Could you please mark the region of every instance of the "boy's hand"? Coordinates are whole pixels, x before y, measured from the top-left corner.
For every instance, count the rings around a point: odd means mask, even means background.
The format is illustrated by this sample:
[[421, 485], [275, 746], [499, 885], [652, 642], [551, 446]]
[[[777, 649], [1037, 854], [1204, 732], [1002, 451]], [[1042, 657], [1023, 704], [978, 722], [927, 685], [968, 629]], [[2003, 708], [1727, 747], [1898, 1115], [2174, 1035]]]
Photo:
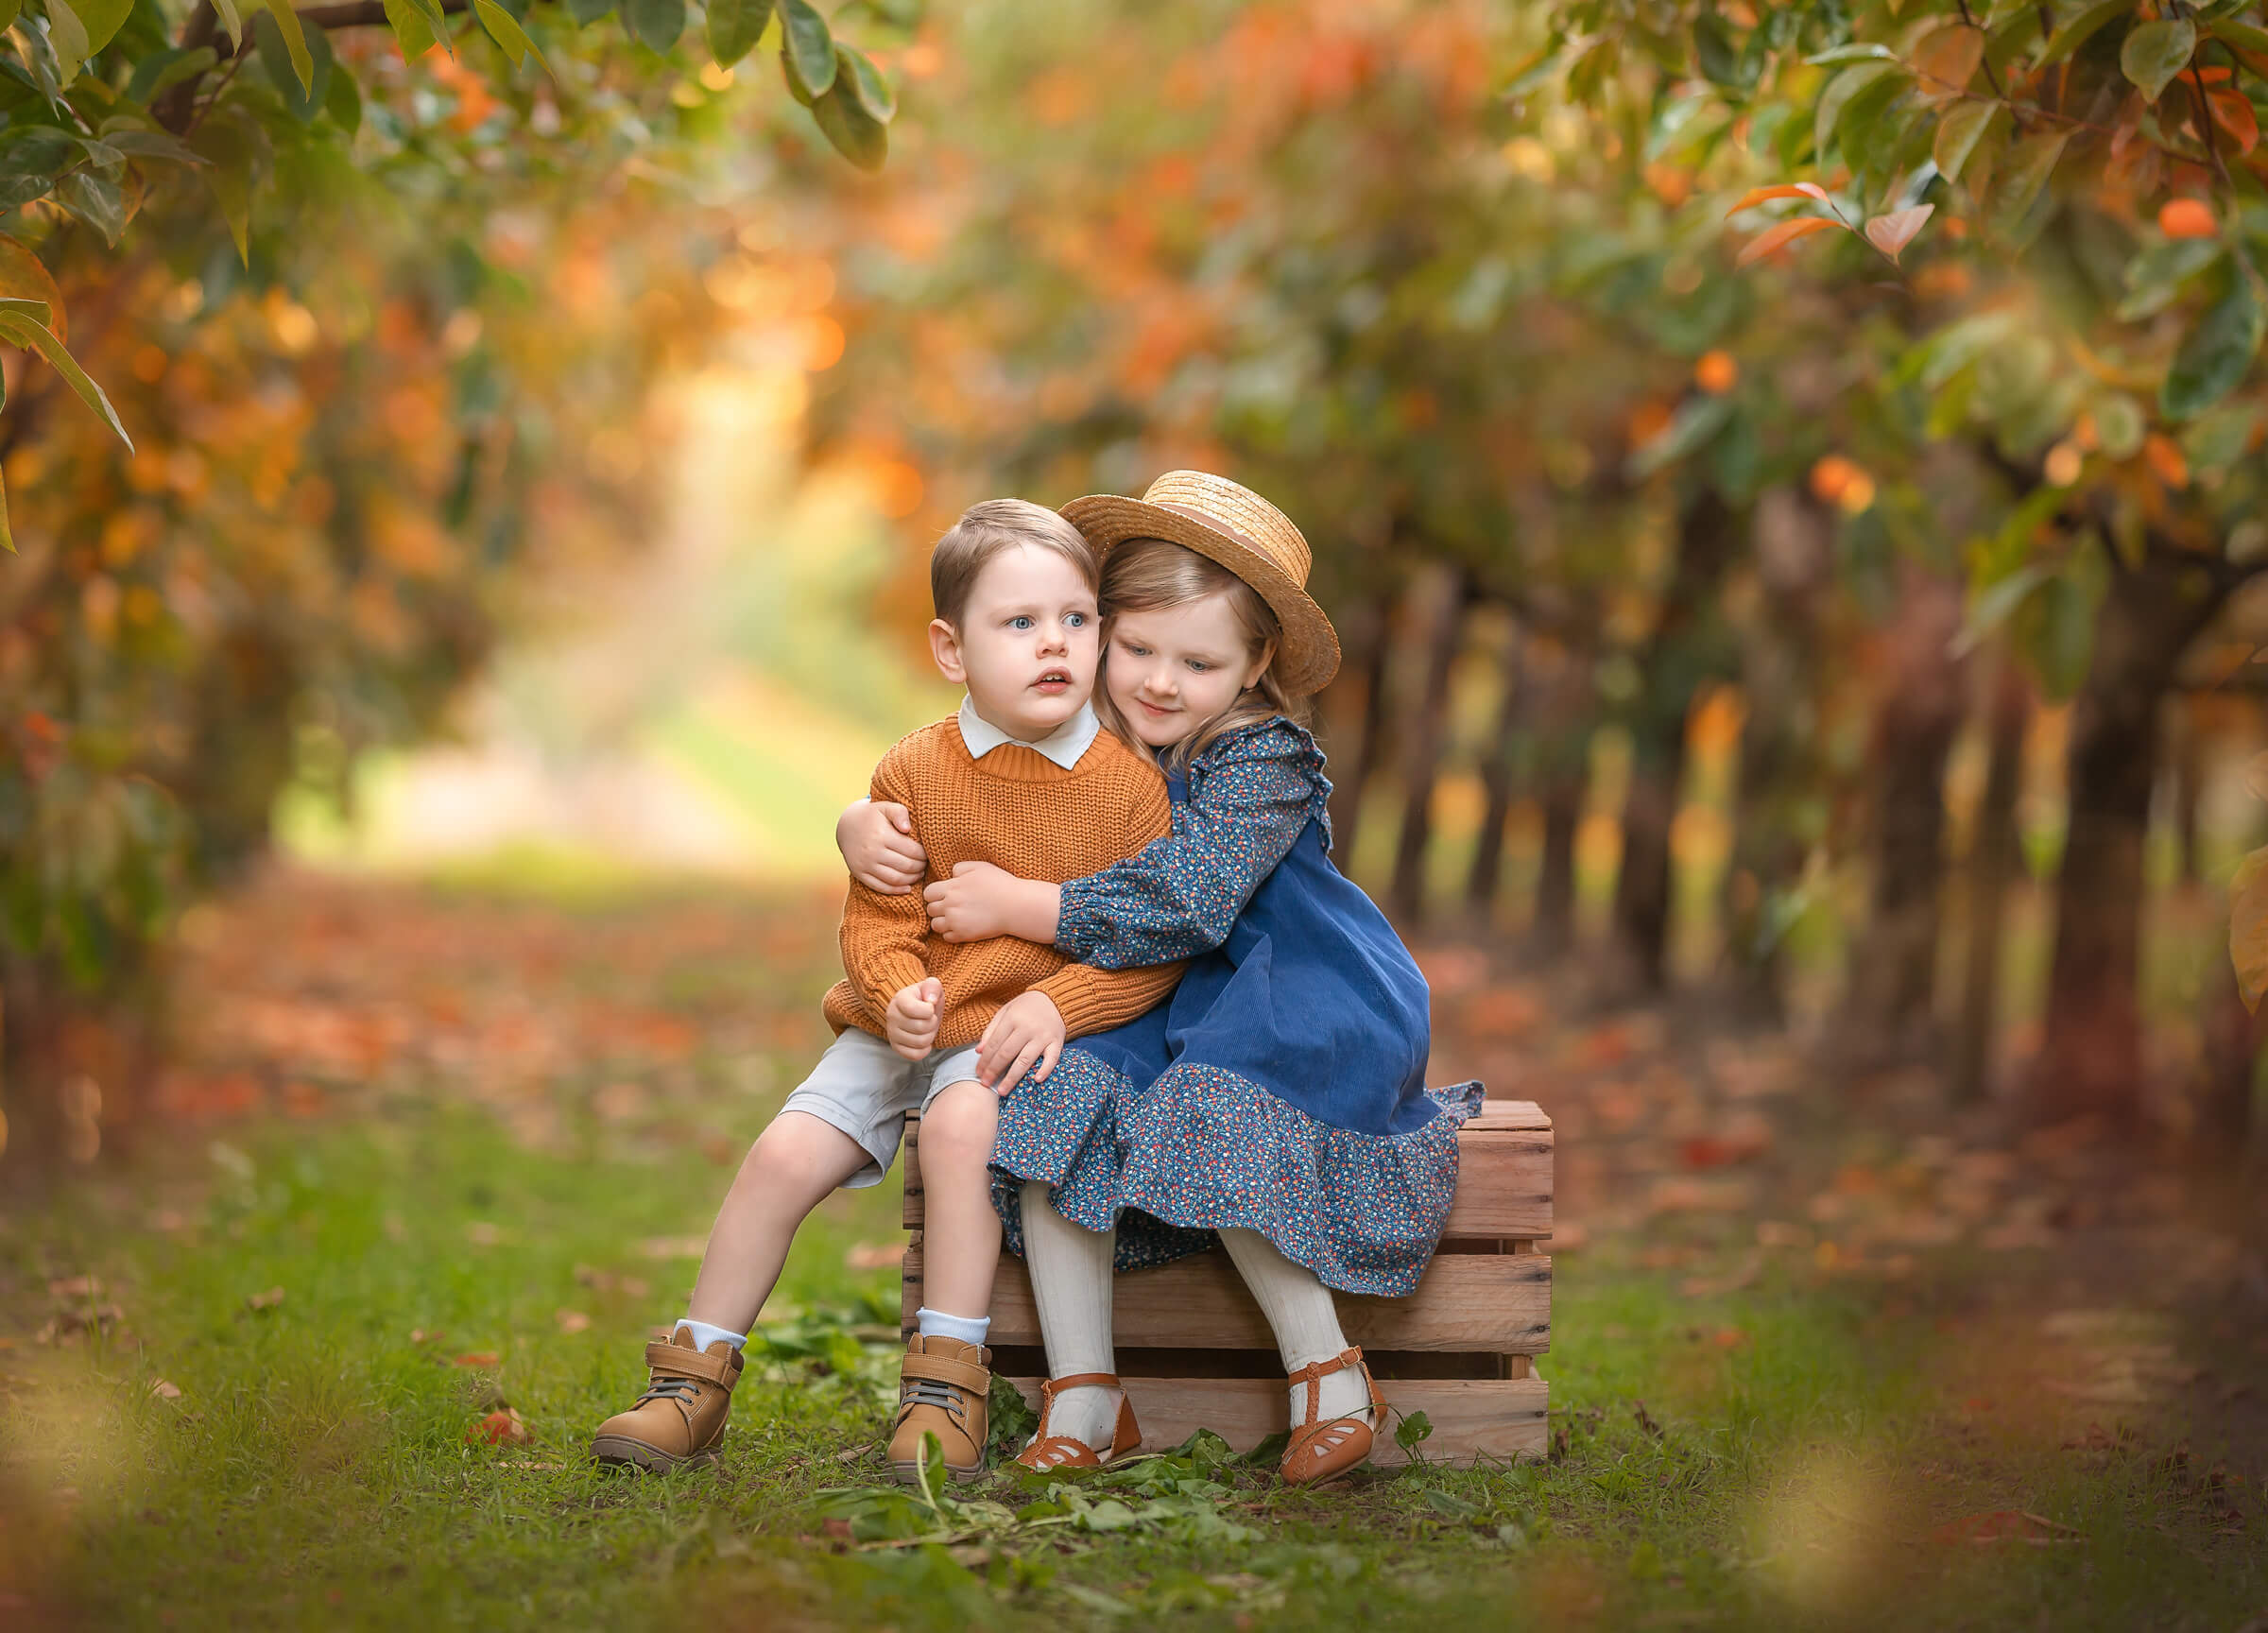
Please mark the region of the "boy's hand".
[[885, 1040], [904, 1058], [919, 1060], [931, 1052], [940, 1024], [941, 981], [933, 976], [904, 988], [893, 996], [885, 1011]]
[[1066, 1041], [1066, 1025], [1055, 1004], [1043, 993], [1029, 990], [1001, 1007], [979, 1041], [978, 1066], [979, 1081], [1004, 1097], [1037, 1062], [1037, 1080], [1044, 1080], [1055, 1065]]
[[991, 864], [966, 860], [955, 866], [953, 878], [929, 884], [923, 892], [933, 932], [948, 942], [960, 943], [1008, 936], [1045, 945], [1053, 944], [1059, 907], [1060, 886], [1046, 882], [1022, 880]]
[[928, 869], [925, 850], [914, 836], [910, 812], [903, 804], [861, 799], [847, 808], [838, 820], [834, 838], [853, 879], [879, 895], [903, 895], [919, 884]]

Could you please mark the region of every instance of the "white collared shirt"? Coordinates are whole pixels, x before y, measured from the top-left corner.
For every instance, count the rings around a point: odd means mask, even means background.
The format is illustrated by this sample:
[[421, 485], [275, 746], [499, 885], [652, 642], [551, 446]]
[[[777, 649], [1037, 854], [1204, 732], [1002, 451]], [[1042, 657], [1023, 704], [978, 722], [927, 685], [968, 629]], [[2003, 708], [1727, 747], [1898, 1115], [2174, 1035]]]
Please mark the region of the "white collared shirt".
[[980, 760], [994, 749], [1009, 743], [1029, 748], [1062, 769], [1073, 769], [1099, 734], [1099, 722], [1091, 703], [1083, 704], [1074, 715], [1042, 740], [1025, 743], [1012, 737], [976, 713], [971, 699], [965, 696], [958, 713], [958, 727], [971, 758]]

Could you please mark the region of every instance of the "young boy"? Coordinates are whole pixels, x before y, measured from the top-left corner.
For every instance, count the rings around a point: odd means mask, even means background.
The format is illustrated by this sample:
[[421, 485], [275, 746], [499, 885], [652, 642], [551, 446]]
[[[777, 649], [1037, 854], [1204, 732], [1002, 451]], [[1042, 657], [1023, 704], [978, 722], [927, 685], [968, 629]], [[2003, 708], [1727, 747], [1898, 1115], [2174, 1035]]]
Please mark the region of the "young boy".
[[[1109, 972], [1073, 963], [1053, 949], [1007, 937], [955, 945], [932, 935], [921, 894], [882, 896], [851, 881], [840, 936], [845, 974], [822, 1006], [838, 1038], [753, 1145], [720, 1209], [687, 1312], [667, 1342], [648, 1344], [649, 1386], [635, 1406], [601, 1424], [592, 1447], [598, 1459], [662, 1470], [717, 1454], [748, 1330], [776, 1282], [797, 1226], [833, 1189], [877, 1184], [898, 1152], [904, 1114], [922, 1109], [927, 1302], [906, 1353], [889, 1459], [902, 1477], [915, 1471], [925, 1433], [937, 1435], [949, 1471], [965, 1480], [982, 1471], [987, 1433], [988, 1302], [1001, 1241], [988, 1174], [1001, 1094], [1033, 1067], [1050, 1072], [1067, 1037], [1104, 1031], [1143, 1012], [1173, 988], [1180, 965]], [[971, 507], [933, 549], [931, 654], [946, 679], [968, 689], [959, 713], [902, 739], [875, 770], [871, 795], [908, 807], [934, 878], [951, 878], [959, 862], [986, 861], [1020, 876], [1064, 881], [1094, 872], [1170, 831], [1164, 784], [1146, 759], [1099, 729], [1090, 701], [1098, 667], [1096, 557], [1079, 532], [1054, 512], [1019, 500], [992, 500]]]

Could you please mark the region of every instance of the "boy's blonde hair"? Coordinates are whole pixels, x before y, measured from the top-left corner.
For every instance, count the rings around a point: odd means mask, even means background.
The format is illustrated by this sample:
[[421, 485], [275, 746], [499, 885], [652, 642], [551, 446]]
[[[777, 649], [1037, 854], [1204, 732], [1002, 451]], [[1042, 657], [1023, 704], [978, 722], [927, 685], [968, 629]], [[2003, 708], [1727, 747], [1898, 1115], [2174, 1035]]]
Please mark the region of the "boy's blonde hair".
[[934, 616], [960, 629], [970, 594], [986, 563], [1005, 551], [1027, 545], [1054, 552], [1073, 563], [1090, 588], [1099, 591], [1100, 568], [1094, 550], [1078, 529], [1053, 510], [1021, 499], [1005, 498], [981, 502], [970, 507], [934, 545], [930, 563]]
[[[1180, 544], [1156, 538], [1133, 538], [1115, 544], [1104, 560], [1097, 601], [1105, 625], [1107, 668], [1108, 625], [1119, 613], [1163, 610], [1224, 594], [1251, 659], [1280, 645], [1281, 626], [1275, 612], [1256, 590], [1228, 568]], [[1227, 733], [1281, 716], [1304, 723], [1309, 700], [1288, 696], [1276, 677], [1271, 660], [1248, 690], [1169, 752], [1166, 765], [1180, 771], [1198, 754]], [[1127, 743], [1140, 742], [1112, 702], [1106, 685], [1097, 684], [1092, 702], [1103, 724]]]

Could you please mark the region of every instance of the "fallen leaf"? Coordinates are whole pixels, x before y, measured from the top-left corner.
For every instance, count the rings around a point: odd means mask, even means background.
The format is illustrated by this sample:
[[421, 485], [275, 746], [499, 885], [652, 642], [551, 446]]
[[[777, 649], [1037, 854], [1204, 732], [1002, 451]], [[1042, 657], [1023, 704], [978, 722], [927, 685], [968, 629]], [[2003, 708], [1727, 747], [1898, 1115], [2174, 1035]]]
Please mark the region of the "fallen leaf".
[[870, 1270], [901, 1264], [905, 1255], [907, 1243], [900, 1242], [878, 1244], [861, 1243], [852, 1246], [846, 1253], [845, 1262], [847, 1267], [853, 1270]]
[[83, 1275], [50, 1281], [47, 1285], [51, 1296], [60, 1298], [81, 1298], [98, 1296], [102, 1290], [100, 1282], [91, 1276]]
[[182, 1396], [182, 1391], [176, 1385], [168, 1381], [161, 1379], [151, 1383], [149, 1393], [154, 1397], [164, 1400], [180, 1400]]
[[556, 1312], [556, 1318], [562, 1333], [576, 1333], [588, 1330], [592, 1324], [592, 1318], [586, 1314], [571, 1309], [562, 1308]]
[[701, 1260], [707, 1251], [707, 1238], [702, 1236], [682, 1235], [646, 1238], [642, 1245], [643, 1255], [650, 1259], [661, 1260], [683, 1259]]
[[248, 1306], [254, 1311], [263, 1312], [276, 1308], [285, 1299], [285, 1290], [281, 1286], [274, 1286], [265, 1292], [249, 1296], [247, 1300]]
[[517, 1444], [528, 1442], [532, 1437], [516, 1409], [507, 1408], [489, 1413], [466, 1434], [468, 1443], [496, 1445], [509, 1443]]
[[493, 1367], [500, 1364], [498, 1353], [488, 1351], [477, 1351], [460, 1354], [453, 1358], [453, 1365], [468, 1368]]
[[503, 1229], [494, 1223], [486, 1221], [474, 1221], [467, 1224], [464, 1232], [466, 1238], [475, 1246], [490, 1246], [498, 1245], [503, 1239]]

